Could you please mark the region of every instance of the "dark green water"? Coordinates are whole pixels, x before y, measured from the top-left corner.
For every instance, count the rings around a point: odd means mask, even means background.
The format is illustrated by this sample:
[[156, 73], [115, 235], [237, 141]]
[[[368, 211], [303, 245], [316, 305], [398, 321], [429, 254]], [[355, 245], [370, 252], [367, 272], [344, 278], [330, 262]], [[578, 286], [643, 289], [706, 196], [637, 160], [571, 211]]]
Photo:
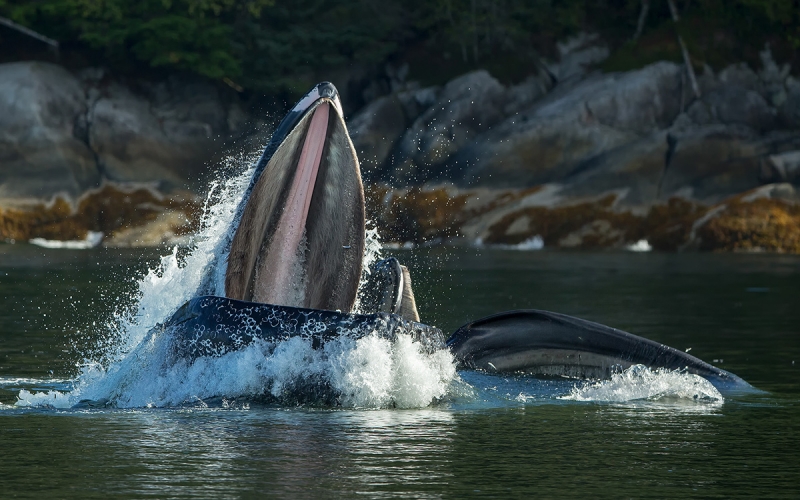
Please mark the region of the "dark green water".
[[774, 255], [683, 255], [604, 253], [598, 254], [437, 249], [401, 254], [411, 265], [422, 318], [448, 331], [469, 320], [506, 309], [533, 307], [571, 314], [614, 326], [682, 349], [733, 372], [768, 393], [728, 397], [722, 404], [679, 400], [614, 403], [564, 401], [546, 397], [519, 400], [515, 395], [535, 389], [537, 381], [462, 374], [463, 379], [480, 389], [472, 402], [451, 402], [417, 410], [348, 410], [268, 407], [87, 410], [24, 409], [12, 407], [20, 388], [68, 390], [80, 349], [103, 331], [99, 325], [158, 254], [107, 250], [83, 251], [47, 250], [21, 245], [0, 245], [0, 404], [0, 498], [104, 498], [108, 497], [227, 498], [478, 497], [641, 497], [800, 498], [800, 258]]

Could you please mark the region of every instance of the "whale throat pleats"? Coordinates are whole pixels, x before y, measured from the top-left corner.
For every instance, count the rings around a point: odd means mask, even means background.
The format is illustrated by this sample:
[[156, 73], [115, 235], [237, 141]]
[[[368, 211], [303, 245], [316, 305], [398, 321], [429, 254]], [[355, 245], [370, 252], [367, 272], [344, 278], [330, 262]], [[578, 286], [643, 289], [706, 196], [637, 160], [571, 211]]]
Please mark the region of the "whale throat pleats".
[[313, 113], [297, 163], [296, 170], [273, 235], [270, 250], [261, 258], [257, 269], [253, 287], [253, 301], [298, 307], [304, 304], [294, 302], [303, 298], [302, 290], [304, 277], [298, 261], [303, 259], [300, 243], [303, 239], [312, 195], [317, 179], [327, 132], [330, 105], [322, 103]]
[[226, 295], [234, 299], [319, 309], [350, 311], [354, 304], [361, 273], [361, 263], [364, 247], [364, 198], [358, 161], [339, 109], [330, 100], [322, 99], [312, 105], [278, 147], [255, 183], [243, 211], [240, 223], [231, 245], [226, 276]]

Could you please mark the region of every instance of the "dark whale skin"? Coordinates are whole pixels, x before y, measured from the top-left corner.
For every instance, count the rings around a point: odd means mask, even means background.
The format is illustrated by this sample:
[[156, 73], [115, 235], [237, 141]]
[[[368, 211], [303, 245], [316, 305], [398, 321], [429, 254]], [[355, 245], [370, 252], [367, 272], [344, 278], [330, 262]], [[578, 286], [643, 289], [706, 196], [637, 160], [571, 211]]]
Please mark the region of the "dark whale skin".
[[588, 379], [607, 379], [614, 373], [637, 364], [649, 367], [683, 371], [706, 378], [718, 389], [725, 392], [747, 392], [756, 390], [740, 377], [674, 348], [607, 326], [562, 314], [538, 310], [509, 311], [487, 317], [462, 326], [445, 341], [441, 329], [407, 320], [396, 314], [378, 313], [365, 315], [249, 302], [214, 296], [201, 296], [188, 301], [166, 322], [154, 329], [170, 337], [173, 358], [191, 361], [204, 356], [214, 357], [245, 348], [257, 341], [276, 342], [299, 336], [310, 341], [313, 348], [322, 348], [325, 343], [340, 337], [358, 339], [372, 334], [392, 341], [400, 334], [408, 334], [428, 353], [448, 347], [462, 369], [480, 370], [490, 373], [523, 373], [536, 376]]
[[192, 299], [185, 304], [166, 322], [156, 328], [171, 338], [173, 354], [176, 358], [192, 360], [204, 356], [218, 356], [244, 348], [257, 341], [275, 342], [295, 337], [301, 337], [310, 341], [313, 348], [320, 348], [327, 342], [340, 337], [357, 339], [373, 334], [393, 341], [400, 334], [408, 334], [428, 352], [445, 348], [443, 333], [437, 328], [406, 320], [396, 314], [378, 313], [366, 315], [248, 302], [215, 296], [201, 296]]
[[[358, 339], [373, 334], [393, 340], [399, 332], [407, 332], [428, 351], [448, 347], [461, 368], [481, 370], [491, 373], [526, 373], [536, 376], [590, 379], [607, 379], [614, 373], [638, 363], [649, 367], [684, 371], [704, 377], [721, 390], [740, 391], [756, 391], [741, 378], [686, 353], [647, 339], [610, 327], [562, 314], [538, 310], [521, 310], [504, 312], [475, 321], [461, 327], [445, 341], [441, 330], [405, 319], [395, 314], [381, 313], [363, 315], [318, 309], [309, 309], [250, 302], [202, 294], [212, 290], [209, 273], [195, 298], [183, 305], [168, 321], [154, 329], [153, 333], [164, 331], [171, 337], [174, 357], [192, 360], [205, 356], [215, 356], [246, 347], [256, 341], [277, 341], [299, 336], [308, 338], [316, 349], [342, 334]], [[252, 179], [236, 212], [235, 221], [239, 220], [255, 185], [275, 152], [303, 116], [308, 106], [307, 97], [336, 99], [339, 93], [331, 83], [324, 82], [317, 85], [287, 113], [276, 129], [256, 165]], [[221, 245], [231, 245], [228, 238]]]
[[636, 335], [600, 324], [562, 314], [539, 310], [516, 310], [489, 316], [462, 326], [450, 336], [446, 343], [462, 368], [494, 372], [510, 372], [525, 373], [537, 376], [564, 377], [587, 379], [607, 379], [614, 373], [638, 364], [653, 368], [662, 368], [696, 374], [708, 380], [718, 389], [727, 391], [752, 390], [752, 386], [736, 375], [718, 368], [684, 352]]

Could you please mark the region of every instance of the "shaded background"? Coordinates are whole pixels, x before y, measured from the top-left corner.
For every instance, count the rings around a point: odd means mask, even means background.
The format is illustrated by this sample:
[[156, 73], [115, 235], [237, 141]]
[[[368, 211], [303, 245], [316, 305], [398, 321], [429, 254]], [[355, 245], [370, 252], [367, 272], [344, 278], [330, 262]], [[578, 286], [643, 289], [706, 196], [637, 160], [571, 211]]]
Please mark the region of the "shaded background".
[[[372, 84], [382, 87], [371, 92], [389, 92], [385, 65], [408, 66], [408, 78], [426, 85], [441, 84], [472, 69], [486, 68], [503, 83], [519, 82], [534, 71], [543, 58], [557, 58], [556, 43], [582, 31], [597, 33], [611, 46], [611, 56], [600, 66], [607, 71], [633, 70], [659, 60], [682, 61], [667, 0], [627, 0], [525, 0], [341, 1], [311, 0], [198, 1], [48, 0], [20, 1], [4, 0], [0, 5], [0, 15], [60, 42], [58, 54], [48, 52], [48, 45], [7, 28], [0, 31], [0, 62], [35, 59], [56, 61], [70, 68], [103, 65], [118, 73], [141, 77], [183, 71], [230, 85], [255, 101], [293, 100], [321, 78], [335, 75], [348, 83], [342, 86], [348, 110], [356, 111], [370, 96], [363, 93]], [[798, 67], [800, 43], [800, 6], [796, 0], [674, 0], [682, 20], [678, 27], [698, 67], [708, 64], [717, 71], [734, 62], [759, 63], [758, 53], [768, 42], [777, 61]], [[646, 16], [638, 27], [646, 4]]]
[[262, 0], [244, 1], [1, 0], [0, 5], [0, 239], [9, 242], [37, 239], [97, 241], [106, 246], [148, 246], [190, 242], [210, 181], [226, 178], [257, 154], [287, 107], [319, 80], [333, 81], [340, 91], [367, 188], [368, 216], [381, 228], [386, 241], [411, 244], [466, 243], [514, 244], [537, 242], [557, 248], [625, 248], [645, 239], [656, 250], [687, 250], [800, 252], [800, 60], [800, 3], [796, 0], [576, 0], [296, 1]]
[[[21, 389], [68, 391], [83, 355], [110, 334], [104, 322], [112, 311], [130, 305], [137, 281], [164, 253], [164, 248], [72, 251], [14, 244], [34, 238], [81, 241], [89, 231], [102, 231], [104, 247], [190, 244], [209, 179], [241, 169], [247, 159], [236, 155], [257, 150], [291, 101], [321, 79], [334, 80], [342, 93], [369, 185], [370, 210], [388, 241], [418, 245], [463, 241], [516, 244], [540, 235], [545, 251], [432, 247], [397, 253], [412, 270], [423, 319], [448, 331], [483, 314], [519, 307], [541, 307], [600, 321], [672, 345], [739, 374], [768, 393], [727, 399], [724, 404], [674, 400], [579, 404], [537, 395], [536, 380], [465, 375], [479, 392], [473, 400], [417, 410], [350, 411], [264, 407], [65, 411], [3, 407], [0, 424], [2, 496], [123, 497], [373, 496], [454, 497], [542, 496], [575, 497], [796, 497], [798, 485], [798, 256], [548, 251], [552, 248], [618, 248], [645, 238], [658, 250], [696, 249], [800, 252], [800, 222], [791, 159], [800, 146], [791, 106], [797, 81], [800, 11], [797, 0], [675, 0], [681, 21], [674, 23], [666, 0], [636, 1], [207, 1], [0, 1], [0, 16], [58, 43], [58, 47], [0, 23], [0, 241], [0, 322], [0, 404], [12, 405]], [[458, 171], [438, 156], [454, 143], [454, 158], [476, 147], [479, 159], [493, 159], [502, 140], [520, 146], [508, 156], [535, 159], [496, 179], [529, 178], [503, 187], [452, 176], [439, 186], [435, 174]], [[704, 97], [692, 96], [678, 35], [686, 45]], [[573, 140], [597, 132], [592, 148], [582, 151]], [[433, 155], [401, 157], [404, 149], [417, 147]], [[657, 116], [648, 122], [632, 111], [643, 109]], [[545, 175], [536, 179], [525, 166], [540, 166]], [[543, 103], [559, 112], [542, 116]]]

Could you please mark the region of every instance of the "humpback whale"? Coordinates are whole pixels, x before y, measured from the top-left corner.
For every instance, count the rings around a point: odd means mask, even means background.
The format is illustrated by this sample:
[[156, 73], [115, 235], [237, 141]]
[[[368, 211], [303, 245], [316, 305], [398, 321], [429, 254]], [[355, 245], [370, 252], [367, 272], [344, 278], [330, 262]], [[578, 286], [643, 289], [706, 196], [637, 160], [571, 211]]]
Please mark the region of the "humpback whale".
[[[392, 338], [400, 333], [409, 334], [427, 350], [450, 349], [461, 369], [481, 370], [491, 373], [527, 373], [535, 376], [601, 379], [635, 364], [683, 371], [704, 377], [719, 389], [735, 390], [750, 387], [743, 379], [681, 351], [623, 331], [559, 313], [535, 310], [507, 311], [466, 324], [447, 337], [437, 328], [420, 323], [408, 270], [392, 257], [374, 264], [359, 292], [365, 243], [364, 195], [357, 155], [348, 134], [338, 93], [332, 84], [324, 81], [310, 90], [280, 122], [255, 167], [253, 176], [234, 218], [235, 231], [229, 242], [224, 296], [200, 295], [190, 300], [159, 328], [173, 339], [174, 356], [189, 359], [223, 354], [246, 346], [258, 339], [275, 340], [298, 336], [309, 338], [315, 348], [340, 335], [358, 337], [374, 334]], [[353, 311], [358, 299], [359, 313]]]

